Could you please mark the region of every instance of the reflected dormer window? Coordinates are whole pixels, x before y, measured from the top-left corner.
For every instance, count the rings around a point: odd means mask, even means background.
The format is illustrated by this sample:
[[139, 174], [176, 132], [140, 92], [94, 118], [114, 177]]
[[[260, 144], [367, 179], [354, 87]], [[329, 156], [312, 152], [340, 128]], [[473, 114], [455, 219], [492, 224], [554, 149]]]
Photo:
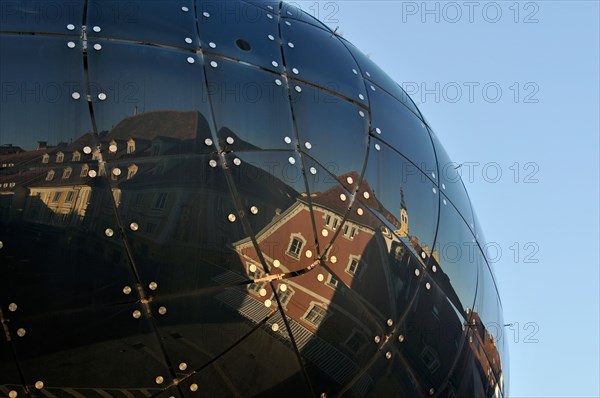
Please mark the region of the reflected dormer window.
[[131, 139], [127, 141], [127, 154], [131, 154], [135, 152], [136, 147], [135, 146], [135, 140]]
[[55, 176], [55, 172], [54, 170], [50, 170], [50, 172], [49, 170], [46, 177], [46, 181], [50, 181], [53, 180], [54, 176]]
[[64, 169], [62, 177], [64, 179], [69, 179], [72, 173], [72, 168], [70, 167], [68, 167]]
[[72, 157], [72, 161], [75, 162], [80, 161], [81, 157], [81, 156], [80, 152], [76, 151], [74, 151]]
[[94, 150], [92, 157], [92, 160], [99, 160], [100, 158], [100, 151], [98, 150]]
[[47, 163], [49, 162], [49, 156], [48, 154], [44, 154], [42, 158], [42, 163], [48, 164]]
[[62, 152], [58, 152], [56, 155], [56, 163], [62, 163], [64, 160], [64, 153]]
[[138, 166], [134, 164], [133, 164], [129, 166], [128, 169], [127, 179], [130, 179], [135, 176], [138, 170]]
[[89, 167], [87, 164], [84, 164], [82, 167], [80, 175], [80, 177], [86, 177], [88, 175]]

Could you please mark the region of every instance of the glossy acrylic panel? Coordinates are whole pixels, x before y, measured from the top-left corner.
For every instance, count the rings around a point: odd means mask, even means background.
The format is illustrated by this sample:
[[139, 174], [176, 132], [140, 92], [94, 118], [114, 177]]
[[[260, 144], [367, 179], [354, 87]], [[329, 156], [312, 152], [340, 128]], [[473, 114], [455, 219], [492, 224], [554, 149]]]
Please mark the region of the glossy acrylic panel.
[[[359, 95], [366, 96], [366, 91], [361, 78], [351, 71], [358, 67], [349, 52], [336, 36], [321, 29], [316, 29], [311, 25], [301, 22], [292, 21], [290, 26], [282, 23], [281, 30], [283, 51], [287, 69], [292, 71], [291, 76], [311, 83], [359, 102]], [[298, 73], [293, 72], [293, 68], [297, 69]]]
[[[101, 51], [92, 51], [88, 56], [91, 96], [98, 133], [111, 132], [126, 140], [132, 137], [131, 130], [140, 131], [149, 126], [128, 126], [134, 116], [145, 114], [154, 127], [148, 138], [159, 136], [181, 139], [181, 134], [193, 134], [193, 117], [190, 113], [198, 111], [208, 120], [210, 114], [201, 57], [187, 52], [169, 49], [161, 49], [131, 44], [99, 40], [90, 42], [90, 48], [97, 44], [102, 46]], [[174, 117], [164, 122], [155, 119]], [[174, 126], [176, 122], [183, 124]]]
[[[48, 145], [55, 147], [62, 143], [69, 143], [81, 135], [91, 131], [91, 122], [85, 98], [84, 71], [80, 45], [75, 38], [65, 38], [3, 35], [0, 39], [0, 74], [3, 82], [2, 117], [0, 121], [0, 145], [12, 145], [27, 151], [43, 149], [37, 153], [40, 157], [49, 150], [43, 151]], [[79, 48], [69, 48], [67, 43], [71, 41]], [[18, 117], [7, 117], [14, 114]], [[19, 160], [12, 162], [16, 164]]]
[[441, 190], [455, 206], [471, 230], [474, 231], [474, 224], [471, 204], [462, 179], [463, 172], [467, 177], [469, 171], [463, 171], [461, 164], [452, 161], [443, 147], [435, 133], [430, 131], [436, 152], [439, 174], [439, 182]]
[[155, 387], [155, 379], [159, 374], [168, 379], [167, 366], [161, 353], [158, 339], [152, 332], [149, 320], [142, 314], [136, 320], [135, 311], [143, 311], [142, 305], [125, 304], [124, 305], [94, 309], [86, 308], [76, 312], [48, 313], [40, 317], [32, 318], [15, 319], [17, 325], [27, 331], [24, 336], [15, 341], [17, 355], [26, 380], [42, 381], [47, 388], [84, 387], [134, 389]]
[[32, 0], [3, 0], [0, 4], [0, 13], [1, 17], [0, 29], [4, 32], [27, 33], [34, 32], [38, 33], [61, 34], [66, 35], [75, 33], [78, 36], [81, 30], [81, 23], [83, 12], [83, 1], [60, 1]]
[[[301, 21], [322, 29], [329, 32], [331, 31], [325, 24], [317, 19], [311, 14], [308, 12], [314, 11], [319, 12], [320, 8], [315, 8], [315, 4], [311, 4], [307, 3], [303, 4], [298, 3], [290, 4], [283, 2], [281, 4], [281, 18], [290, 18], [290, 24], [292, 20]], [[327, 22], [327, 17], [335, 15], [337, 9], [338, 11], [339, 9], [338, 5], [328, 3], [322, 6], [322, 11], [326, 14], [325, 21]], [[297, 7], [300, 5], [310, 9], [311, 10], [303, 10]]]
[[424, 250], [428, 256], [433, 246], [438, 217], [439, 195], [433, 182], [407, 159], [378, 139], [372, 138], [367, 167], [358, 200], [371, 208], [404, 243], [409, 246], [415, 255], [420, 256]]
[[[266, 11], [260, 8], [244, 2], [221, 1], [199, 1], [199, 14], [198, 25], [203, 49], [208, 52], [225, 56], [280, 73], [284, 71], [284, 66], [279, 39], [279, 33], [278, 16], [270, 10]], [[222, 29], [225, 24], [229, 29]]]
[[[187, 157], [157, 155], [152, 157], [137, 159], [133, 156], [109, 163], [111, 170], [120, 169], [121, 173], [116, 177], [112, 171], [108, 179], [113, 189], [120, 192], [117, 210], [131, 254], [145, 289], [153, 282], [159, 285], [161, 292], [169, 294], [191, 292], [208, 287], [224, 285], [247, 278], [240, 253], [236, 249], [236, 243], [246, 239], [248, 235], [244, 229], [239, 212], [233, 199], [219, 157], [214, 155], [191, 156]], [[251, 244], [249, 251], [255, 253]], [[184, 170], [194, 170], [190, 174]]]
[[443, 292], [434, 286], [426, 287], [432, 281], [425, 278], [421, 283], [421, 288], [414, 302], [412, 310], [398, 325], [394, 325], [389, 344], [382, 349], [382, 356], [368, 372], [374, 375], [381, 371], [383, 375], [375, 384], [371, 396], [380, 396], [384, 390], [395, 396], [425, 396], [432, 395], [443, 389], [447, 379], [455, 366], [464, 341], [463, 320], [460, 314], [448, 300]]
[[477, 286], [478, 268], [478, 257], [479, 249], [471, 232], [457, 211], [443, 194], [440, 209], [440, 218], [436, 241], [433, 252], [429, 259], [429, 270], [434, 280], [446, 294], [454, 305], [467, 317], [468, 311], [473, 308]]
[[369, 87], [369, 95], [371, 95], [371, 91], [370, 87], [373, 83], [378, 89], [382, 89], [402, 103], [410, 109], [416, 115], [421, 118], [421, 115], [416, 106], [408, 94], [370, 59], [366, 55], [345, 39], [341, 39], [344, 44], [352, 54], [358, 64], [366, 85]]
[[274, 149], [290, 149], [286, 139], [293, 140], [294, 136], [291, 113], [285, 79], [280, 75], [271, 74], [252, 66], [241, 65], [233, 61], [205, 56], [209, 96], [214, 114], [220, 144], [222, 148], [238, 151], [247, 150]]
[[394, 98], [381, 90], [376, 89], [369, 93], [371, 108], [371, 127], [375, 136], [390, 145], [411, 161], [424, 173], [433, 178], [437, 173], [436, 160], [432, 142], [427, 129], [422, 121], [404, 105]]
[[368, 122], [366, 110], [350, 102], [321, 90], [303, 84], [290, 81], [292, 94], [291, 99], [293, 105], [295, 121], [300, 147], [304, 152], [336, 176], [352, 173], [359, 175], [362, 171], [366, 155]]
[[488, 266], [483, 257], [483, 254], [479, 253], [478, 259], [480, 268], [479, 275], [479, 286], [476, 303], [471, 318], [471, 327], [487, 359], [489, 366], [495, 377], [500, 383], [500, 389], [505, 390], [502, 381], [506, 378], [504, 372], [503, 366], [504, 360], [503, 355], [505, 340], [511, 331], [505, 328], [502, 314], [502, 310], [495, 283]]
[[153, 1], [149, 2], [138, 0], [88, 0], [87, 5], [87, 31], [89, 37], [115, 38], [144, 43], [153, 43], [188, 48], [194, 48], [198, 46], [193, 0], [184, 0], [176, 2], [162, 1]]

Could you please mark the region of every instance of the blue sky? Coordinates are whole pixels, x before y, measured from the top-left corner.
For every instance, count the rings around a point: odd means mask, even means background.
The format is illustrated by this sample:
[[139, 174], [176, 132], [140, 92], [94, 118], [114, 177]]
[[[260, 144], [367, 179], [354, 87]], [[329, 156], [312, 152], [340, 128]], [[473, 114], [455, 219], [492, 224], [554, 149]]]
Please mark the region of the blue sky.
[[504, 308], [505, 323], [515, 323], [505, 336], [510, 339], [511, 372], [510, 393], [512, 397], [599, 397], [599, 214], [599, 36], [599, 3], [594, 1], [476, 2], [348, 1], [294, 2], [333, 28], [338, 27], [345, 37], [366, 53], [393, 78], [408, 89], [454, 161], [471, 165], [462, 175], [484, 230], [493, 258]]

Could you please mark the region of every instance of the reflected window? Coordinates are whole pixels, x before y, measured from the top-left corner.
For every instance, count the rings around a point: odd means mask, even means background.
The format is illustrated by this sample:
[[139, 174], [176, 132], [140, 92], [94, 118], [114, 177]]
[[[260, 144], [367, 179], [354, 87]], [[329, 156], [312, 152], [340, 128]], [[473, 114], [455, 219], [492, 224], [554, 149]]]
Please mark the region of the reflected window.
[[344, 343], [345, 346], [348, 347], [351, 352], [355, 353], [359, 351], [359, 350], [366, 345], [367, 341], [366, 337], [361, 333], [358, 330], [354, 329], [352, 333], [348, 339]]
[[131, 154], [135, 152], [136, 147], [135, 146], [135, 140], [131, 139], [127, 141], [127, 154]]
[[339, 220], [336, 218], [334, 218], [332, 226], [333, 231], [334, 230], [336, 230], [339, 224]]
[[[247, 273], [250, 279], [256, 279], [260, 278], [265, 275], [264, 274], [261, 269], [258, 268], [255, 264], [249, 263], [248, 262], [247, 269]], [[257, 283], [252, 283], [247, 286], [248, 290], [251, 290], [257, 293], [263, 288], [266, 283], [267, 282], [259, 282]]]
[[440, 364], [438, 355], [433, 349], [426, 345], [425, 344], [421, 352], [420, 357], [423, 362], [428, 369], [433, 373], [439, 368]]
[[52, 203], [57, 203], [59, 202], [62, 195], [62, 192], [54, 192], [53, 196], [52, 197]]
[[325, 318], [327, 314], [327, 312], [324, 308], [314, 302], [306, 313], [303, 318], [306, 322], [316, 327], [320, 325]]
[[129, 166], [128, 169], [127, 179], [130, 179], [135, 176], [138, 170], [138, 169], [137, 165], [133, 164]]
[[100, 151], [96, 150], [93, 152], [92, 159], [93, 160], [99, 160], [100, 158]]
[[356, 276], [359, 270], [359, 267], [360, 261], [359, 257], [353, 256], [351, 256], [350, 259], [348, 266], [346, 269], [346, 272], [353, 276]]
[[81, 156], [80, 152], [76, 151], [74, 151], [72, 157], [72, 161], [75, 162], [80, 161], [81, 157]]
[[281, 291], [278, 293], [281, 304], [284, 308], [286, 307], [287, 303], [288, 303], [295, 292], [294, 290], [289, 287], [289, 284], [288, 287], [285, 291], [281, 292]]
[[73, 201], [75, 192], [73, 191], [69, 191], [65, 199], [65, 203], [72, 203]]
[[56, 155], [56, 163], [62, 163], [64, 160], [64, 153], [62, 152], [58, 152]]
[[148, 234], [152, 234], [156, 231], [157, 225], [156, 223], [151, 223], [151, 222], [146, 225], [146, 227], [145, 232]]
[[80, 177], [86, 177], [88, 175], [89, 167], [87, 164], [84, 164], [82, 167], [80, 175]]
[[49, 170], [46, 177], [46, 181], [50, 181], [54, 179], [55, 174], [54, 170], [50, 170], [50, 172]]
[[356, 227], [354, 227], [348, 224], [346, 224], [344, 225], [343, 234], [344, 236], [350, 239], [353, 239], [356, 234]]
[[49, 161], [49, 156], [48, 154], [44, 154], [42, 158], [42, 163], [47, 164]]
[[156, 197], [154, 204], [154, 209], [158, 209], [160, 210], [164, 209], [166, 203], [167, 197], [167, 193], [159, 193]]
[[290, 243], [288, 249], [287, 254], [295, 258], [300, 258], [303, 246], [305, 244], [306, 240], [299, 234], [294, 234], [291, 236]]
[[340, 281], [331, 274], [330, 273], [327, 282], [327, 284], [334, 289], [338, 287]]
[[72, 173], [72, 169], [71, 167], [67, 167], [63, 172], [62, 178], [65, 179], [71, 178], [70, 177]]

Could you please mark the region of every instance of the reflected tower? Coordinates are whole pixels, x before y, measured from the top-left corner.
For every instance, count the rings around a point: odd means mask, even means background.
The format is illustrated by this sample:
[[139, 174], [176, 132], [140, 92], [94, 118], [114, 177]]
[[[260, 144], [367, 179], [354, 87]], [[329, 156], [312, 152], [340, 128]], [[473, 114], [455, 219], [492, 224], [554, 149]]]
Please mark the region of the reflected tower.
[[460, 176], [448, 174], [450, 160], [438, 138], [409, 96], [362, 52], [310, 15], [282, 1], [129, 1], [84, 0], [5, 2], [1, 6], [0, 47], [1, 109], [0, 140], [0, 395], [11, 397], [184, 397], [207, 396], [506, 397], [508, 388], [508, 354], [503, 334], [502, 308], [492, 268], [481, 249], [486, 244]]

